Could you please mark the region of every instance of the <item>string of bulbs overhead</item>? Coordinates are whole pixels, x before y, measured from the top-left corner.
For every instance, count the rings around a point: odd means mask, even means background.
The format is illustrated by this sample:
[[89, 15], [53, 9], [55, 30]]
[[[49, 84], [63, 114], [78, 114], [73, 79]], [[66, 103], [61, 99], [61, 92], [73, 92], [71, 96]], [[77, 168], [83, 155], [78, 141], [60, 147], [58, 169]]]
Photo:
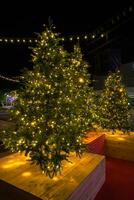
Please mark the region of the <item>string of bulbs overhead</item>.
[[[121, 19], [126, 20], [127, 16], [129, 17], [133, 17], [132, 14], [133, 16], [134, 7], [131, 5], [120, 13], [115, 17], [111, 17], [113, 18], [107, 20], [104, 24], [100, 26], [91, 33], [87, 34], [75, 35], [74, 37], [74, 35], [66, 37], [62, 37], [62, 41], [68, 41], [72, 42], [75, 40], [79, 41], [80, 40], [89, 40], [93, 41], [104, 38], [107, 38], [109, 33], [113, 30], [119, 25], [122, 23]], [[18, 44], [27, 44], [25, 45], [31, 44], [35, 44], [39, 41], [37, 39], [33, 38], [16, 38], [4, 37], [0, 37], [0, 44], [9, 44], [9, 43], [13, 44], [17, 43]], [[21, 82], [18, 80], [13, 78], [9, 78], [5, 76], [1, 75], [0, 74], [0, 78], [5, 80], [17, 83]], [[107, 29], [106, 31], [102, 31], [105, 29]]]
[[[126, 20], [127, 17], [133, 17], [131, 16], [134, 10], [134, 9], [133, 5], [132, 5], [125, 9], [117, 15], [109, 19], [104, 23], [100, 26], [98, 27], [90, 33], [77, 35], [72, 35], [64, 37], [62, 37], [62, 41], [69, 41], [71, 42], [76, 41], [80, 41], [87, 40], [94, 41], [99, 39], [106, 38], [106, 40], [109, 32], [110, 32], [111, 26], [113, 29], [113, 27], [122, 22], [122, 20]], [[36, 44], [38, 42], [37, 38], [18, 38], [4, 37], [0, 37], [0, 44], [10, 44], [8, 43], [15, 44], [25, 44], [27, 45], [32, 44]]]

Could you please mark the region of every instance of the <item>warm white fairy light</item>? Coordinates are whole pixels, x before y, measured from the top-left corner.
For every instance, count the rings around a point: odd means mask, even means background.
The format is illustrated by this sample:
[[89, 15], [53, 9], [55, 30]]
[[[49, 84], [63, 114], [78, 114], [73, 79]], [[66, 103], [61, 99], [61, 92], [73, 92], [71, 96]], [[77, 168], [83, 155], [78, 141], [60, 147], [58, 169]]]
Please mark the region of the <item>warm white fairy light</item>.
[[84, 79], [80, 77], [79, 80], [80, 83], [84, 83]]
[[93, 34], [92, 36], [93, 40], [95, 38], [95, 34]]
[[101, 38], [105, 37], [104, 36], [103, 32], [101, 35]]
[[[17, 38], [19, 39], [13, 38], [15, 39], [7, 38], [0, 38], [0, 42], [3, 43], [1, 42], [10, 43], [16, 43], [14, 42], [21, 43], [26, 43], [27, 42], [32, 43], [36, 43], [39, 41], [36, 39], [32, 39], [34, 38], [29, 39], [25, 38]], [[73, 37], [70, 37], [69, 40], [72, 41], [75, 39], [80, 40], [80, 36], [75, 37], [77, 38]], [[88, 39], [88, 36], [86, 35], [82, 37], [84, 37], [84, 39]], [[93, 40], [95, 37], [94, 33], [91, 37]], [[65, 40], [64, 36], [63, 38], [61, 38], [62, 41], [66, 41]], [[103, 37], [102, 35], [101, 37]]]

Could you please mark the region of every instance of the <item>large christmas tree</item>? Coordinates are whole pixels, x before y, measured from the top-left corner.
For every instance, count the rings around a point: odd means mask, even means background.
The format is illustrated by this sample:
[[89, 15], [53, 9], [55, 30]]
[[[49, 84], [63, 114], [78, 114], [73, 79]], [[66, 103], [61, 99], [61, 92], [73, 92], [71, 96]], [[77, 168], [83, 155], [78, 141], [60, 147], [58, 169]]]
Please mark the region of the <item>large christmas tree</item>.
[[82, 55], [79, 48], [75, 46], [74, 52], [70, 54], [65, 51], [60, 44], [61, 39], [57, 33], [54, 33], [52, 29], [46, 28], [44, 32], [39, 36], [39, 40], [36, 47], [33, 50], [33, 70], [25, 72], [24, 77], [24, 84], [22, 89], [19, 93], [18, 99], [12, 112], [12, 118], [16, 123], [16, 131], [6, 131], [3, 140], [7, 147], [10, 147], [14, 151], [24, 152], [29, 155], [32, 161], [39, 165], [44, 173], [49, 176], [52, 177], [60, 171], [63, 160], [68, 160], [69, 153], [73, 151], [80, 156], [85, 149], [85, 145], [83, 143], [83, 138], [86, 130], [88, 130], [91, 123], [91, 112], [90, 112], [92, 100], [92, 95], [93, 93], [89, 86], [90, 82], [90, 78], [88, 74], [88, 66], [82, 59]]
[[125, 131], [126, 130], [129, 128], [130, 120], [130, 112], [128, 100], [128, 97], [126, 89], [122, 83], [121, 73], [118, 71], [117, 72], [109, 74], [105, 82], [105, 84], [103, 92], [101, 94], [99, 112], [99, 120], [101, 127], [115, 131], [116, 129]]

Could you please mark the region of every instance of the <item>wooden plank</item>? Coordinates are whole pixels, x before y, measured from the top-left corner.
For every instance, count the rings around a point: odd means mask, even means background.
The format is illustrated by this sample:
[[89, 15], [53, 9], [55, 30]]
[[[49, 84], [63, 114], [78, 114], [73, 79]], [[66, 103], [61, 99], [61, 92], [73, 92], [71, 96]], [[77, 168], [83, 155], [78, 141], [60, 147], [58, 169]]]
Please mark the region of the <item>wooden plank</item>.
[[134, 161], [134, 134], [131, 133], [130, 135], [116, 135], [118, 134], [112, 135], [108, 135], [107, 133], [106, 138], [106, 155], [108, 156], [117, 158], [131, 161]]
[[96, 195], [100, 189], [103, 184], [105, 180], [105, 160], [102, 160], [100, 164], [98, 165], [97, 166], [83, 181], [76, 189], [69, 198], [69, 200], [80, 199], [80, 200], [91, 199], [91, 200], [95, 198]]
[[[77, 157], [73, 154], [71, 154], [70, 159], [72, 162], [72, 164], [65, 161], [63, 164], [64, 165], [62, 173], [55, 178], [51, 179], [42, 174], [38, 166], [34, 165], [31, 166], [24, 155], [14, 154], [4, 157], [0, 158], [0, 178], [7, 182], [16, 186], [17, 187], [35, 195], [43, 199], [63, 200], [67, 199], [72, 200], [75, 196], [75, 200], [80, 199], [82, 200], [82, 197], [83, 192], [87, 192], [87, 198], [95, 196], [98, 191], [104, 182], [105, 178], [105, 157], [100, 155], [89, 153], [85, 153], [81, 159]], [[85, 200], [85, 196], [84, 195], [83, 200]]]

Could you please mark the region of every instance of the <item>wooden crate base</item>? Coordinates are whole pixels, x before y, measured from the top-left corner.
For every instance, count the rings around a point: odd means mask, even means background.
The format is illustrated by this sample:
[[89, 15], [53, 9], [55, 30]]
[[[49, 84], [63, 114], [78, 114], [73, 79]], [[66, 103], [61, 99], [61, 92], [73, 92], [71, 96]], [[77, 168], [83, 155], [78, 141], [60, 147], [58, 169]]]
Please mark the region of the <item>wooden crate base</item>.
[[85, 153], [81, 159], [76, 157], [72, 154], [70, 157], [72, 164], [68, 162], [64, 163], [64, 167], [62, 173], [58, 176], [52, 179], [50, 179], [43, 174], [41, 172], [38, 166], [32, 165], [27, 161], [25, 155], [15, 154], [9, 155], [5, 157], [0, 158], [0, 179], [1, 179], [21, 189], [45, 200], [66, 200], [64, 199], [73, 200], [93, 200], [105, 181], [105, 156], [89, 153]]
[[107, 156], [121, 159], [132, 161], [134, 161], [134, 134], [131, 133], [130, 135], [120, 135], [116, 134], [114, 135], [110, 135], [106, 134], [106, 142], [105, 151]]
[[89, 153], [92, 153], [104, 155], [105, 153], [105, 134], [101, 133], [103, 134], [99, 133], [101, 134], [97, 134], [97, 132], [88, 132], [88, 133], [84, 141], [85, 143], [86, 145], [87, 143], [87, 149]]

